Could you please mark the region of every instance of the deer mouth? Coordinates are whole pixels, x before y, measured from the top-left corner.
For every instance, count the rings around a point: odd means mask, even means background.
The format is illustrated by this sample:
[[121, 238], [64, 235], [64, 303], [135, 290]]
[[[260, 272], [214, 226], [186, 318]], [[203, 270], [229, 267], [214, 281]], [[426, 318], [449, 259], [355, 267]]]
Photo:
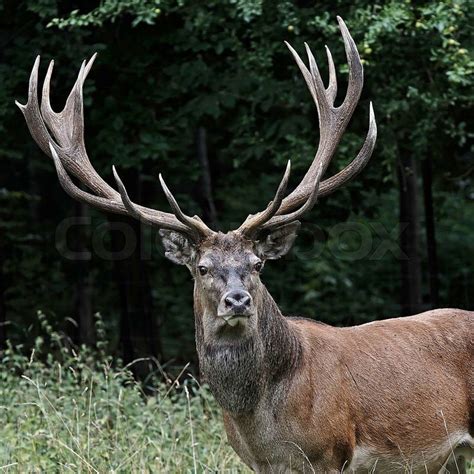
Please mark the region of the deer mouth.
[[247, 324], [248, 320], [252, 316], [253, 312], [250, 308], [240, 308], [242, 309], [237, 309], [225, 311], [220, 313], [218, 311], [218, 317], [222, 319], [228, 326], [234, 327], [238, 325], [243, 325]]
[[240, 324], [242, 325], [246, 324], [251, 314], [247, 313], [245, 314], [232, 314], [224, 316], [223, 317], [223, 318], [227, 325], [234, 327]]

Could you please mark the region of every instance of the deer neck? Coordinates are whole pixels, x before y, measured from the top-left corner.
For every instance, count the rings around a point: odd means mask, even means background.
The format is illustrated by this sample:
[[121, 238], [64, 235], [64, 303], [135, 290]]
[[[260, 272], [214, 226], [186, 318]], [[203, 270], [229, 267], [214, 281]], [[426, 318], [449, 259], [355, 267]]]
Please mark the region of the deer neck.
[[257, 313], [258, 321], [254, 330], [243, 338], [232, 341], [222, 341], [215, 337], [204, 334], [203, 325], [204, 309], [200, 299], [195, 295], [196, 343], [202, 377], [209, 385], [214, 396], [223, 409], [231, 413], [250, 413], [256, 408], [260, 400], [273, 390], [275, 385], [291, 377], [299, 363], [301, 352], [301, 345], [297, 336], [290, 328], [287, 321], [263, 284], [258, 296]]

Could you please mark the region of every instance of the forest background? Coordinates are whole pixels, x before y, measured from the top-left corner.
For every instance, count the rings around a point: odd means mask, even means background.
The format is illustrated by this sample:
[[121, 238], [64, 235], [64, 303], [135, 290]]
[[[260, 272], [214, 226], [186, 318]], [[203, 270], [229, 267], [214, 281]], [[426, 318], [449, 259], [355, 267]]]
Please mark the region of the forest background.
[[36, 55], [41, 54], [40, 78], [44, 76], [49, 59], [55, 58], [52, 100], [55, 110], [62, 107], [83, 59], [100, 53], [85, 86], [86, 145], [95, 168], [112, 184], [111, 165], [116, 164], [134, 200], [150, 207], [169, 210], [156, 176], [161, 172], [188, 214], [197, 214], [210, 224], [227, 230], [270, 200], [288, 159], [293, 163], [292, 187], [298, 182], [314, 156], [318, 138], [316, 110], [300, 74], [282, 41], [287, 40], [302, 54], [304, 40], [310, 44], [327, 78], [324, 44], [331, 46], [340, 84], [338, 101], [345, 95], [347, 65], [335, 15], [343, 16], [358, 46], [366, 76], [362, 99], [329, 172], [333, 174], [355, 157], [367, 131], [369, 99], [373, 101], [379, 130], [376, 148], [368, 167], [350, 185], [319, 202], [306, 219], [292, 254], [266, 267], [262, 278], [286, 314], [306, 315], [331, 324], [349, 325], [441, 307], [474, 308], [474, 190], [473, 129], [474, 61], [472, 56], [474, 12], [468, 1], [289, 1], [235, 0], [202, 2], [186, 0], [65, 1], [53, 0], [0, 1], [0, 8], [0, 300], [0, 345], [5, 349], [7, 340], [28, 350], [41, 332], [39, 311], [73, 344], [94, 347], [97, 342], [97, 313], [105, 326], [106, 352], [127, 362], [146, 357], [179, 367], [195, 360], [191, 278], [187, 270], [165, 260], [156, 232], [126, 218], [101, 214], [71, 200], [59, 186], [52, 162], [36, 146], [13, 99], [26, 102], [28, 77]]

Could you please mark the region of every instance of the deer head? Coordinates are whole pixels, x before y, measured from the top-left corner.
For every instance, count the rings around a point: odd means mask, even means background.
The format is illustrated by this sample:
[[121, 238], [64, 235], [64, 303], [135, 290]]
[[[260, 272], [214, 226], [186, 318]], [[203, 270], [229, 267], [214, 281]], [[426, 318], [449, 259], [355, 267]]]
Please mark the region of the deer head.
[[[172, 211], [168, 213], [134, 204], [114, 167], [113, 172], [118, 190], [114, 189], [99, 176], [89, 160], [84, 143], [83, 85], [96, 56], [83, 62], [75, 84], [61, 112], [53, 112], [49, 99], [53, 60], [49, 66], [43, 86], [41, 106], [38, 102], [38, 80], [39, 56], [35, 61], [29, 81], [28, 101], [26, 105], [17, 104], [23, 113], [32, 136], [44, 153], [53, 158], [59, 180], [65, 191], [74, 198], [105, 211], [132, 216], [146, 223], [159, 228], [167, 257], [174, 262], [188, 267], [195, 280], [195, 301], [200, 310], [204, 334], [232, 337], [243, 332], [255, 330], [262, 302], [263, 286], [260, 280], [260, 272], [267, 260], [277, 259], [286, 254], [295, 240], [301, 216], [313, 207], [318, 197], [328, 195], [349, 181], [361, 171], [370, 158], [376, 139], [376, 127], [373, 110], [370, 106], [368, 135], [357, 157], [338, 173], [321, 182], [321, 177], [326, 170], [358, 102], [363, 85], [363, 69], [356, 46], [342, 19], [338, 17], [349, 67], [349, 77], [346, 97], [340, 106], [334, 106], [337, 89], [336, 72], [330, 51], [326, 48], [329, 70], [329, 85], [324, 87], [314, 56], [307, 44], [306, 48], [309, 64], [309, 69], [290, 45], [286, 43], [303, 75], [317, 108], [319, 120], [320, 140], [316, 154], [305, 176], [292, 193], [284, 197], [291, 172], [289, 163], [273, 199], [263, 211], [250, 215], [239, 228], [225, 234], [213, 231], [198, 216], [190, 217], [183, 212], [160, 174], [159, 179]], [[75, 185], [70, 175], [76, 178], [91, 191], [84, 191]]]

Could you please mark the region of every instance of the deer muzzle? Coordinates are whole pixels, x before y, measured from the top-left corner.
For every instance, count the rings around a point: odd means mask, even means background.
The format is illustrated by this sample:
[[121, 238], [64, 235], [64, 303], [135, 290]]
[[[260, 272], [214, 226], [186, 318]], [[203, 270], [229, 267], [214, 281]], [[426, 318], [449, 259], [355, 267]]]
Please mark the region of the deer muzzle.
[[223, 318], [226, 322], [232, 326], [243, 320], [249, 318], [253, 312], [253, 300], [251, 295], [247, 291], [240, 289], [236, 290], [227, 291], [222, 297], [218, 309], [218, 316]]

